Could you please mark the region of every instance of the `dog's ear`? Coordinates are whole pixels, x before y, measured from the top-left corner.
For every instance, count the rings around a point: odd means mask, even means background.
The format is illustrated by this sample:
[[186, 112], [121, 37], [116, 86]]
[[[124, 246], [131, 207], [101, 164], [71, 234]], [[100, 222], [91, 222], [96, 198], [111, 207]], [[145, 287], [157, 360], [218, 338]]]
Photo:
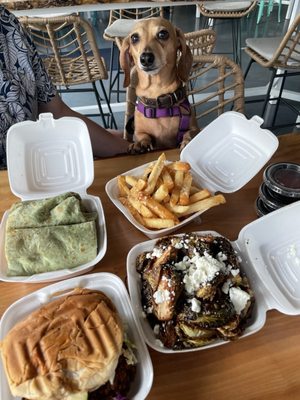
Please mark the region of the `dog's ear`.
[[176, 32], [179, 43], [179, 47], [178, 48], [181, 53], [177, 68], [178, 77], [179, 77], [181, 81], [185, 82], [188, 80], [192, 65], [193, 61], [193, 57], [190, 48], [187, 46], [185, 37], [183, 32], [178, 28], [176, 28]]
[[129, 53], [130, 43], [130, 38], [129, 36], [124, 39], [124, 40], [121, 47], [120, 54], [120, 65], [122, 69], [124, 72], [124, 82], [123, 84], [124, 88], [128, 87], [130, 83], [130, 73], [132, 65], [132, 59]]

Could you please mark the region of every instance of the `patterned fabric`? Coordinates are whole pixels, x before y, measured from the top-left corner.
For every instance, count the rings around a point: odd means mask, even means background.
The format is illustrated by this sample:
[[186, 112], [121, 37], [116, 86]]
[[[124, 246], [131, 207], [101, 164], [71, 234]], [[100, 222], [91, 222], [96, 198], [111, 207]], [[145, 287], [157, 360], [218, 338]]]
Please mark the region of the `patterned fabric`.
[[12, 124], [26, 120], [37, 120], [38, 104], [40, 102], [48, 103], [56, 93], [55, 87], [53, 86], [41, 60], [38, 55], [34, 45], [30, 38], [24, 31], [16, 17], [8, 11], [2, 6], [0, 6], [0, 169], [6, 169], [6, 139], [7, 131]]

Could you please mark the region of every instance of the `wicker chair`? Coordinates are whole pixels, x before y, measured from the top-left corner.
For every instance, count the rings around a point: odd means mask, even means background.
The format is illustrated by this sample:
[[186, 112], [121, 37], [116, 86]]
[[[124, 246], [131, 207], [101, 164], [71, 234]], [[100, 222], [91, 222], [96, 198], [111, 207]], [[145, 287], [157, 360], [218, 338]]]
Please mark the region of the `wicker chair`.
[[[262, 116], [264, 119], [267, 114], [267, 105], [271, 101], [276, 104], [270, 128], [275, 128], [298, 125], [299, 123], [275, 126], [276, 118], [280, 102], [284, 102], [299, 116], [299, 109], [297, 109], [289, 102], [281, 97], [287, 77], [292, 76], [300, 75], [300, 13], [298, 15], [286, 33], [283, 37], [250, 38], [246, 39], [246, 45], [245, 52], [250, 56], [250, 60], [244, 75], [245, 81], [251, 66], [255, 62], [264, 68], [270, 69], [272, 73], [267, 92], [265, 98], [263, 99], [264, 103], [262, 111]], [[275, 82], [278, 87], [278, 96], [274, 97], [272, 89]]]
[[[93, 30], [89, 23], [77, 15], [65, 15], [62, 16], [42, 18], [34, 17], [20, 17], [20, 21], [24, 27], [28, 30], [38, 51], [53, 82], [57, 87], [59, 93], [84, 92], [93, 92], [95, 96], [104, 127], [117, 128], [116, 122], [102, 80], [108, 79], [108, 73], [103, 59], [97, 46], [96, 39], [94, 35]], [[108, 109], [108, 113], [104, 113], [101, 103], [102, 99], [103, 95]], [[101, 90], [101, 96], [96, 84], [98, 81]], [[100, 114], [85, 114], [88, 116], [94, 116]], [[84, 87], [76, 87], [85, 83]]]
[[[224, 112], [232, 110], [243, 113], [244, 111], [244, 88], [242, 72], [239, 66], [226, 56], [212, 54], [204, 55], [195, 55], [192, 69], [189, 80], [187, 83], [188, 96], [198, 124], [199, 128], [202, 128]], [[135, 89], [137, 77], [133, 69], [131, 84], [127, 92], [127, 106], [125, 114], [125, 126], [133, 115], [135, 108], [136, 100]], [[126, 131], [124, 133], [125, 138], [130, 139]]]
[[[118, 56], [118, 51], [121, 47], [123, 39], [126, 37], [131, 30], [136, 20], [154, 17], [163, 16], [163, 8], [159, 7], [152, 7], [148, 8], [139, 9], [135, 8], [131, 9], [121, 9], [111, 10], [110, 12], [108, 25], [104, 31], [103, 38], [111, 42], [110, 68], [109, 66], [110, 73], [109, 82], [109, 99], [110, 101], [112, 92], [117, 94], [117, 102], [120, 102], [120, 93], [126, 93], [126, 91], [120, 89], [120, 74], [123, 72], [119, 69]], [[117, 57], [117, 67], [115, 77], [113, 77], [113, 73], [115, 58], [115, 54]], [[114, 88], [116, 84], [116, 90]]]
[[237, 64], [241, 65], [241, 19], [249, 14], [256, 6], [257, 0], [242, 1], [236, 0], [227, 1], [225, 0], [219, 1], [207, 1], [201, 2], [197, 4], [198, 10], [202, 17], [204, 17], [204, 21], [203, 28], [207, 27], [210, 19], [214, 20], [219, 19], [226, 19], [231, 20], [232, 26], [233, 59]]

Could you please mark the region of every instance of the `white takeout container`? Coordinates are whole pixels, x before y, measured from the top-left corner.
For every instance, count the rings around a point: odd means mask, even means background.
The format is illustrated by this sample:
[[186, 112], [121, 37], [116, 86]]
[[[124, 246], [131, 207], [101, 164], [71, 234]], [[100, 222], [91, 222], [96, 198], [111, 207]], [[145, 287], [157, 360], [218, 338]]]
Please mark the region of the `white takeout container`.
[[[300, 315], [300, 201], [299, 201], [275, 211], [245, 226], [240, 232], [236, 241], [231, 242], [233, 247], [241, 258], [241, 268], [248, 278], [255, 297], [255, 303], [251, 319], [241, 338], [248, 336], [260, 330], [265, 324], [267, 310], [275, 309], [285, 314], [294, 315]], [[147, 344], [158, 352], [171, 353], [197, 351], [229, 343], [221, 339], [205, 346], [194, 349], [172, 350], [165, 347], [157, 339], [143, 311], [141, 300], [141, 281], [140, 276], [136, 269], [136, 257], [143, 252], [152, 250], [157, 240], [149, 240], [134, 246], [128, 254], [127, 259], [127, 269], [128, 285], [131, 301], [138, 325], [142, 335]], [[195, 232], [201, 234], [210, 233], [214, 235], [220, 234], [212, 231]]]
[[[259, 126], [264, 122], [260, 117], [254, 116], [249, 120], [241, 113], [231, 111], [223, 114], [217, 118], [200, 132], [181, 152], [180, 159], [190, 163], [194, 181], [200, 186], [207, 189], [213, 194], [217, 192], [230, 193], [237, 191], [252, 179], [267, 162], [276, 150], [278, 146], [278, 139], [272, 132]], [[173, 227], [159, 230], [149, 229], [139, 224], [127, 209], [119, 200], [119, 194], [116, 177], [106, 183], [106, 192], [110, 199], [115, 205], [134, 226], [150, 238], [156, 238], [172, 233], [202, 214], [205, 210], [193, 214]], [[122, 175], [141, 176], [149, 163], [126, 172]]]
[[81, 196], [83, 204], [90, 211], [96, 211], [98, 215], [96, 222], [98, 247], [96, 258], [85, 264], [74, 268], [41, 273], [28, 276], [7, 276], [7, 264], [4, 247], [6, 223], [9, 211], [4, 212], [0, 227], [0, 280], [10, 282], [18, 282], [33, 283], [54, 281], [68, 278], [87, 272], [104, 257], [107, 247], [107, 237], [104, 213], [99, 197], [87, 194], [87, 188], [93, 183], [94, 175], [93, 154], [87, 126], [81, 119], [72, 117], [65, 117], [55, 120], [50, 112], [39, 115], [39, 120], [35, 122], [31, 121], [20, 122], [12, 126], [7, 133], [7, 152], [8, 174], [11, 191], [23, 201], [53, 197], [66, 192], [76, 192]]
[[[144, 400], [147, 396], [152, 386], [153, 378], [153, 369], [151, 359], [149, 355], [148, 350], [138, 331], [135, 318], [125, 285], [119, 277], [110, 273], [95, 273], [73, 278], [47, 286], [24, 297], [12, 304], [5, 312], [0, 322], [0, 340], [3, 340], [6, 335], [13, 326], [35, 310], [61, 295], [65, 295], [76, 287], [93, 289], [103, 291], [112, 301], [116, 307], [123, 322], [126, 333], [129, 339], [136, 347], [136, 356], [138, 360], [136, 376], [129, 393], [129, 398], [133, 400]], [[20, 398], [12, 396], [8, 384], [2, 362], [0, 362], [0, 398], [4, 400], [20, 400]]]

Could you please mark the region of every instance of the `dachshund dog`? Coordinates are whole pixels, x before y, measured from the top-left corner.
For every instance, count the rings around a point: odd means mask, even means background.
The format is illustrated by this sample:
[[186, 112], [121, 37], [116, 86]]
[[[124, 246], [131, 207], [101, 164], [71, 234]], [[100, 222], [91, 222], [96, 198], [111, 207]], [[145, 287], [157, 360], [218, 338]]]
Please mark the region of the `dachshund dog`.
[[131, 69], [135, 68], [137, 75], [136, 95], [138, 100], [134, 115], [134, 141], [130, 146], [128, 151], [133, 154], [140, 153], [155, 149], [173, 148], [178, 146], [182, 149], [199, 130], [191, 112], [190, 105], [187, 98], [185, 83], [188, 79], [192, 64], [192, 54], [186, 43], [185, 37], [181, 30], [173, 26], [168, 20], [159, 17], [146, 19], [137, 22], [131, 32], [123, 41], [120, 53], [120, 65], [124, 72], [124, 87], [128, 87], [132, 76]]

